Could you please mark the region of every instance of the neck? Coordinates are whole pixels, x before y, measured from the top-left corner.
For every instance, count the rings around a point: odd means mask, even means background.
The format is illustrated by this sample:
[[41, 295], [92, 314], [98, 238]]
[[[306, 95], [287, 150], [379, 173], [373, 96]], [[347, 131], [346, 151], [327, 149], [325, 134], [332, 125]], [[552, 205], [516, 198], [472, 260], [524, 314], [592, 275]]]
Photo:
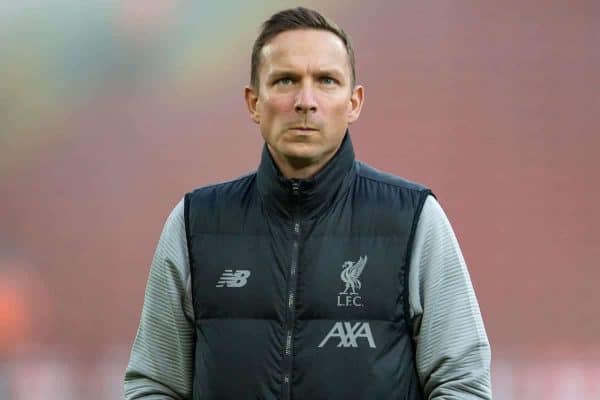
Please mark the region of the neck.
[[[355, 174], [350, 173], [354, 167], [355, 159], [350, 136], [346, 135], [339, 148], [330, 157], [324, 156], [322, 162], [305, 165], [297, 165], [293, 166], [286, 160], [279, 160], [276, 155], [265, 143], [261, 156], [261, 161], [256, 173], [256, 183], [266, 206], [271, 207], [286, 218], [295, 213], [305, 218], [312, 218], [327, 208], [338, 194], [344, 193]], [[300, 190], [293, 195], [293, 187]], [[291, 179], [298, 180], [297, 182], [291, 181]]]

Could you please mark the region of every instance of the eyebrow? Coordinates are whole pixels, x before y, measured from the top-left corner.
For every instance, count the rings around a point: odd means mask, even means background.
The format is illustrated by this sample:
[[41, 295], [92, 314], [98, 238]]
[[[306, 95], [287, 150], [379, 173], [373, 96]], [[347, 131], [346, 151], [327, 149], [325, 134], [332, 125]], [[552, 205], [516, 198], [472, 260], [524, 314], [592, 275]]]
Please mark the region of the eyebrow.
[[[279, 78], [284, 76], [297, 77], [300, 75], [299, 73], [294, 71], [291, 69], [276, 69], [271, 73], [267, 76], [271, 79]], [[338, 77], [342, 79], [343, 75], [342, 71], [336, 68], [326, 68], [322, 69], [318, 69], [313, 73], [318, 76], [323, 76], [328, 75]]]
[[297, 77], [299, 74], [290, 70], [285, 69], [282, 69], [278, 70], [274, 70], [273, 72], [269, 73], [268, 77], [272, 79], [278, 78], [286, 76]]

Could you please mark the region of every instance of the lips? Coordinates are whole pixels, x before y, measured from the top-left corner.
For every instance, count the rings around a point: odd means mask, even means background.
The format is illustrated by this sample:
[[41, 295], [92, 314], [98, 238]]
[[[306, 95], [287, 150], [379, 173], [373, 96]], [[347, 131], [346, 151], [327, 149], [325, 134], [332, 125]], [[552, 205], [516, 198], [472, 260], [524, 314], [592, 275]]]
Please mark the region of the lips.
[[318, 129], [307, 127], [292, 127], [291, 130], [308, 131], [315, 131]]

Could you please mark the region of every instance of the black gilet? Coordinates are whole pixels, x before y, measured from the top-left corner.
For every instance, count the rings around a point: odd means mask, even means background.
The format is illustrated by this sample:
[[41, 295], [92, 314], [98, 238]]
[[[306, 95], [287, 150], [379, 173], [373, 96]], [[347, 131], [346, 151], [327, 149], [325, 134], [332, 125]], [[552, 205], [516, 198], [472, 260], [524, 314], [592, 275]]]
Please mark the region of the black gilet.
[[340, 148], [327, 165], [311, 179], [297, 180], [282, 177], [265, 146], [258, 171], [233, 181], [197, 189], [185, 196], [185, 218], [195, 319], [195, 336], [193, 398], [198, 400], [249, 399], [347, 400], [364, 399], [423, 399], [422, 391], [417, 377], [408, 303], [408, 270], [414, 232], [426, 197], [431, 193], [427, 188], [379, 171], [355, 159], [350, 137], [347, 133]]

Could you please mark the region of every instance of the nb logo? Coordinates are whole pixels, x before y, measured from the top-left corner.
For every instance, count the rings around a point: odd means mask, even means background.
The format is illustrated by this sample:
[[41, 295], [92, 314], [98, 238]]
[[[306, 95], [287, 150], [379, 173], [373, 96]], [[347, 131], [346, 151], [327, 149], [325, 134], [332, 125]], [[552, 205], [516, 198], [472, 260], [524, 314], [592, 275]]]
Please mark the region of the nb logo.
[[249, 277], [251, 273], [249, 270], [237, 270], [234, 272], [228, 269], [223, 272], [215, 287], [241, 287], [245, 286]]
[[357, 339], [362, 338], [366, 340], [371, 348], [376, 348], [370, 327], [369, 322], [358, 322], [353, 324], [350, 322], [336, 322], [325, 338], [323, 340], [318, 346], [320, 348], [324, 346], [330, 338], [338, 338], [339, 340], [337, 347], [342, 347], [346, 348], [351, 347], [358, 347]]

